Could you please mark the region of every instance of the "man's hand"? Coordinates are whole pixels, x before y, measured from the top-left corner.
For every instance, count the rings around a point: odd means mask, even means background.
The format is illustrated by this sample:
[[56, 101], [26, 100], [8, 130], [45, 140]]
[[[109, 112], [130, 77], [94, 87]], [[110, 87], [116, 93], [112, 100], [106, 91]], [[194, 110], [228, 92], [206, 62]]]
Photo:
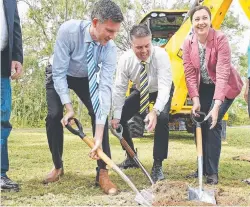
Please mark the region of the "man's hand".
[[195, 116], [199, 116], [196, 112], [196, 111], [200, 111], [200, 106], [201, 108], [200, 103], [199, 97], [193, 97], [192, 100], [193, 101], [192, 114]]
[[247, 103], [248, 103], [248, 99], [249, 85], [249, 79], [247, 79], [246, 84], [246, 88], [244, 94], [244, 98]]
[[150, 133], [151, 132], [154, 130], [157, 123], [157, 116], [155, 111], [153, 109], [146, 117], [144, 121], [146, 123], [148, 123], [147, 129]]
[[208, 120], [209, 116], [210, 117], [212, 118], [212, 122], [210, 128], [211, 129], [215, 127], [217, 123], [219, 110], [220, 108], [220, 106], [222, 102], [218, 100], [219, 102], [217, 102], [216, 103], [217, 99], [214, 104], [213, 108], [212, 109], [205, 118], [204, 120]]
[[113, 129], [117, 129], [120, 122], [120, 119], [114, 119], [112, 120], [111, 121], [111, 125]]
[[71, 103], [67, 103], [66, 105], [65, 103], [66, 113], [62, 119], [61, 122], [64, 128], [68, 123], [68, 119], [73, 117], [74, 115], [74, 111]]
[[104, 129], [104, 125], [98, 124], [97, 123], [96, 127], [94, 140], [95, 144], [92, 150], [90, 151], [89, 156], [90, 157], [93, 159], [97, 160], [100, 159], [97, 153], [97, 149], [100, 148], [102, 148], [103, 133]]
[[22, 70], [22, 64], [20, 62], [16, 61], [12, 61], [11, 66], [11, 79], [13, 80], [17, 79], [21, 76]]

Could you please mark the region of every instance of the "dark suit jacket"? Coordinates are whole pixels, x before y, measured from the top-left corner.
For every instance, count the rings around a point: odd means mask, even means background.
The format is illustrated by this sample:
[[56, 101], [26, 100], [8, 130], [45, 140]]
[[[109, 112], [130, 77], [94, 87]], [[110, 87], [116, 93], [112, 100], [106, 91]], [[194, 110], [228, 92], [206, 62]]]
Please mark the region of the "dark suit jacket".
[[23, 63], [23, 58], [22, 37], [20, 24], [20, 21], [18, 13], [16, 0], [3, 0], [4, 9], [5, 13], [6, 20], [8, 32], [8, 43], [6, 47], [2, 52], [1, 50], [1, 77], [9, 77], [11, 74], [11, 62], [14, 60]]

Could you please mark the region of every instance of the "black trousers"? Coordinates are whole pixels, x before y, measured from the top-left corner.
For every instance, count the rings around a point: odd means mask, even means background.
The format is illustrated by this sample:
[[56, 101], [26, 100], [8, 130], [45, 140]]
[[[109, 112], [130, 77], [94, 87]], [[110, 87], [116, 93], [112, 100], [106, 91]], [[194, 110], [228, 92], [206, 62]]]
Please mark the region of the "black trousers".
[[[157, 118], [157, 124], [155, 129], [154, 138], [153, 158], [156, 160], [161, 160], [161, 161], [167, 158], [168, 154], [169, 131], [169, 125], [168, 127], [169, 119], [169, 114], [174, 88], [173, 84], [172, 86], [169, 100], [165, 106], [164, 109]], [[138, 90], [134, 90], [126, 100], [122, 110], [121, 120], [120, 122], [123, 127], [123, 136], [124, 138], [135, 153], [135, 151], [133, 141], [129, 131], [128, 124], [127, 122], [140, 110], [140, 93]], [[150, 102], [152, 101], [156, 101], [157, 96], [158, 92], [154, 92], [149, 94], [149, 98]]]
[[[216, 126], [212, 129], [211, 130], [209, 129], [211, 125], [212, 120], [210, 117], [207, 122], [205, 122], [201, 125], [202, 131], [203, 156], [203, 168], [204, 174], [210, 175], [213, 174], [218, 173], [219, 162], [221, 150], [221, 139], [222, 123], [222, 119], [225, 114], [231, 105], [234, 99], [228, 99], [226, 98], [222, 104], [219, 110], [218, 118]], [[214, 103], [213, 98], [215, 89], [215, 85], [210, 85], [201, 83], [200, 85], [200, 89], [199, 93], [200, 97], [201, 111], [206, 113], [207, 114], [213, 107]]]
[[[61, 122], [60, 122], [63, 117], [63, 106], [59, 97], [57, 93], [54, 88], [54, 85], [52, 80], [46, 82], [46, 92], [48, 109], [48, 113], [46, 119], [46, 129], [49, 147], [52, 155], [52, 158], [55, 168], [58, 169], [62, 167], [63, 143], [63, 128]], [[81, 78], [67, 76], [68, 87], [74, 91], [81, 100], [88, 110], [89, 115], [91, 118], [93, 137], [95, 132], [95, 116], [92, 105], [89, 92], [89, 85], [88, 78]], [[104, 131], [102, 147], [104, 152], [110, 157], [111, 157], [109, 142], [108, 125], [108, 121], [106, 121]], [[106, 168], [106, 164], [101, 160], [97, 160], [98, 167], [104, 169]]]

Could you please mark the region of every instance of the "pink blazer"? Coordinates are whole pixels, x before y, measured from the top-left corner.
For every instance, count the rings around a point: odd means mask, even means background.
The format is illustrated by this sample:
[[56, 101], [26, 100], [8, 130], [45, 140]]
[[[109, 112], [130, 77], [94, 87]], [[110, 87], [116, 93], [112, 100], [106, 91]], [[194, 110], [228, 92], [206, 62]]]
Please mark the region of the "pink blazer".
[[[206, 49], [206, 63], [209, 76], [215, 85], [215, 91], [213, 99], [224, 101], [225, 97], [232, 99], [239, 95], [242, 89], [243, 83], [240, 76], [231, 63], [231, 53], [229, 43], [225, 35], [221, 32], [210, 28], [207, 40]], [[185, 74], [186, 78], [186, 82], [190, 98], [197, 96], [199, 96], [200, 74], [200, 62], [198, 44], [197, 36], [194, 33], [190, 38], [185, 40], [183, 47], [183, 61]]]

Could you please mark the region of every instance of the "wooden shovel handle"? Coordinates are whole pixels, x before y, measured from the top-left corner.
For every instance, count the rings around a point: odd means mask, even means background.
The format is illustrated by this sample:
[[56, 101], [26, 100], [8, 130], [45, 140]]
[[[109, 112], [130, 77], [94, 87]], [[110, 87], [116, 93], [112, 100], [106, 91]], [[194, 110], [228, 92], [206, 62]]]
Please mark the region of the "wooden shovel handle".
[[[97, 149], [97, 153], [100, 158], [111, 168], [112, 168], [116, 165], [115, 164], [102, 150], [103, 149], [98, 148], [100, 149]], [[82, 140], [92, 149], [94, 147], [94, 143], [93, 140], [85, 136]]]
[[134, 158], [135, 154], [135, 153], [128, 144], [124, 138], [123, 137], [120, 141], [121, 144], [126, 150], [131, 157]]
[[201, 127], [196, 127], [196, 140], [197, 150], [197, 154], [198, 156], [202, 156], [203, 155], [202, 144], [202, 134]]

